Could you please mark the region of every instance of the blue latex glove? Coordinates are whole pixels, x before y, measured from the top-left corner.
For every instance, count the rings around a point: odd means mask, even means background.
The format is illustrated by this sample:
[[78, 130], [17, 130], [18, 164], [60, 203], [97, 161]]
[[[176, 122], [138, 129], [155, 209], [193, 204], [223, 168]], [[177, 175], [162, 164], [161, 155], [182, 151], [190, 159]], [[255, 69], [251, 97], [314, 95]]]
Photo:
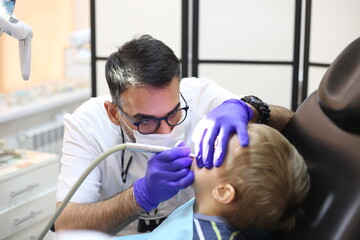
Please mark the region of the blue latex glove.
[[[218, 167], [222, 165], [226, 153], [229, 137], [233, 134], [237, 133], [241, 146], [246, 147], [249, 143], [249, 139], [247, 129], [248, 122], [252, 119], [253, 115], [252, 110], [246, 103], [241, 100], [235, 99], [228, 99], [220, 105], [209, 112], [200, 122], [197, 126], [197, 132], [202, 133], [198, 147], [196, 147], [196, 159], [198, 167], [201, 168], [205, 166], [208, 170], [214, 166]], [[214, 146], [216, 143], [215, 154], [214, 151]]]
[[194, 175], [190, 168], [193, 160], [189, 156], [190, 152], [190, 148], [186, 147], [184, 142], [176, 147], [154, 155], [149, 159], [145, 176], [134, 183], [134, 195], [137, 202], [145, 211], [150, 211], [158, 206], [158, 204], [171, 198], [177, 194], [181, 190], [191, 185], [194, 180]]

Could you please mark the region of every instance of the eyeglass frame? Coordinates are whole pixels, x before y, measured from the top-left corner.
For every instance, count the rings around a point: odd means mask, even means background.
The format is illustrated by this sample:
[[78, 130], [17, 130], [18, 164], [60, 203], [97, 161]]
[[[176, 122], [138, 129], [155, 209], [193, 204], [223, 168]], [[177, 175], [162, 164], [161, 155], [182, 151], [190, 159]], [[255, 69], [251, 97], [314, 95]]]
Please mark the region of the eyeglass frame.
[[[121, 113], [133, 124], [137, 127], [137, 129], [141, 134], [146, 135], [151, 134], [155, 132], [159, 129], [161, 125], [161, 121], [164, 120], [169, 126], [173, 127], [179, 125], [184, 122], [187, 116], [187, 112], [189, 108], [187, 101], [185, 99], [181, 93], [180, 91], [179, 93], [181, 97], [184, 101], [185, 103], [185, 107], [179, 108], [176, 109], [167, 114], [166, 116], [158, 118], [151, 118], [143, 119], [139, 121], [134, 121], [118, 104], [116, 104]], [[140, 124], [145, 121], [148, 121], [149, 119], [153, 120], [157, 120], [157, 128], [153, 131], [149, 133], [142, 133], [140, 130]], [[183, 120], [174, 125], [170, 124], [168, 121], [169, 116], [175, 112], [181, 110], [185, 110], [185, 116]]]

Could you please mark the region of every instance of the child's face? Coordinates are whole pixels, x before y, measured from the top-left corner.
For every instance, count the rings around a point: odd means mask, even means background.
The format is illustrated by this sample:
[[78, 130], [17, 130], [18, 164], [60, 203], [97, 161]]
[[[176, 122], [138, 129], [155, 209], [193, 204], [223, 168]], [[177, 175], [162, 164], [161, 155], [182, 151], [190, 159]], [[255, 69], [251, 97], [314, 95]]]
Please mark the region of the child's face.
[[242, 148], [239, 143], [238, 136], [234, 135], [230, 138], [229, 142], [226, 155], [223, 164], [219, 167], [214, 167], [210, 169], [202, 168], [198, 168], [195, 160], [193, 161], [191, 169], [194, 173], [195, 179], [193, 185], [196, 195], [196, 197], [211, 194], [212, 189], [223, 181], [222, 177], [221, 177], [226, 169], [226, 164], [234, 159], [234, 155], [238, 155]]
[[193, 185], [194, 189], [196, 192], [200, 192], [205, 190], [209, 190], [216, 186], [220, 180], [220, 176], [223, 171], [224, 168], [225, 170], [224, 164], [218, 168], [214, 167], [212, 169], [208, 169], [204, 167], [199, 169], [196, 163], [196, 160], [194, 160], [191, 168], [194, 173], [195, 180], [194, 181]]

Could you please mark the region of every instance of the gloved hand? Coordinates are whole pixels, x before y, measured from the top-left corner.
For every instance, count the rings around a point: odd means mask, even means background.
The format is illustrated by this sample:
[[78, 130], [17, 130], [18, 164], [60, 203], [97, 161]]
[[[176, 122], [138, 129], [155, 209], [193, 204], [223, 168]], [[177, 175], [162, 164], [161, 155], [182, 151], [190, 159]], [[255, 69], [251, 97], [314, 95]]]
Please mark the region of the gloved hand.
[[189, 156], [190, 152], [190, 148], [186, 147], [184, 142], [181, 142], [178, 146], [172, 149], [161, 152], [154, 155], [149, 159], [145, 176], [134, 183], [134, 195], [137, 202], [145, 211], [150, 211], [158, 206], [158, 204], [171, 198], [177, 194], [181, 190], [191, 185], [194, 180], [194, 175], [190, 168], [193, 160]]
[[[208, 169], [212, 168], [213, 166], [218, 167], [222, 165], [225, 156], [229, 138], [232, 134], [237, 133], [241, 146], [246, 147], [249, 143], [249, 139], [247, 129], [248, 122], [252, 119], [253, 115], [252, 110], [246, 103], [241, 100], [235, 99], [228, 99], [220, 105], [209, 112], [197, 125], [196, 132], [200, 133], [201, 137], [199, 142], [199, 145], [195, 147], [196, 160], [199, 168], [205, 167]], [[214, 151], [214, 146], [216, 143], [215, 154]]]

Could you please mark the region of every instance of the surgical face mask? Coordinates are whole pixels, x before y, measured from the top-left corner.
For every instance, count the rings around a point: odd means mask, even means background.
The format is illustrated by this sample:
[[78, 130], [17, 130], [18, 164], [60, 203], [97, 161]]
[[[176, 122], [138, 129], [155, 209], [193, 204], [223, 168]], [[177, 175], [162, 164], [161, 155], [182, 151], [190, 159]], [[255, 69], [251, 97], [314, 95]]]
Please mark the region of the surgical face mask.
[[174, 127], [172, 131], [168, 134], [150, 134], [144, 135], [140, 133], [136, 130], [132, 130], [136, 141], [136, 143], [146, 144], [155, 145], [173, 148], [179, 140], [184, 140], [185, 132], [185, 128], [184, 124], [180, 124], [180, 125]]

